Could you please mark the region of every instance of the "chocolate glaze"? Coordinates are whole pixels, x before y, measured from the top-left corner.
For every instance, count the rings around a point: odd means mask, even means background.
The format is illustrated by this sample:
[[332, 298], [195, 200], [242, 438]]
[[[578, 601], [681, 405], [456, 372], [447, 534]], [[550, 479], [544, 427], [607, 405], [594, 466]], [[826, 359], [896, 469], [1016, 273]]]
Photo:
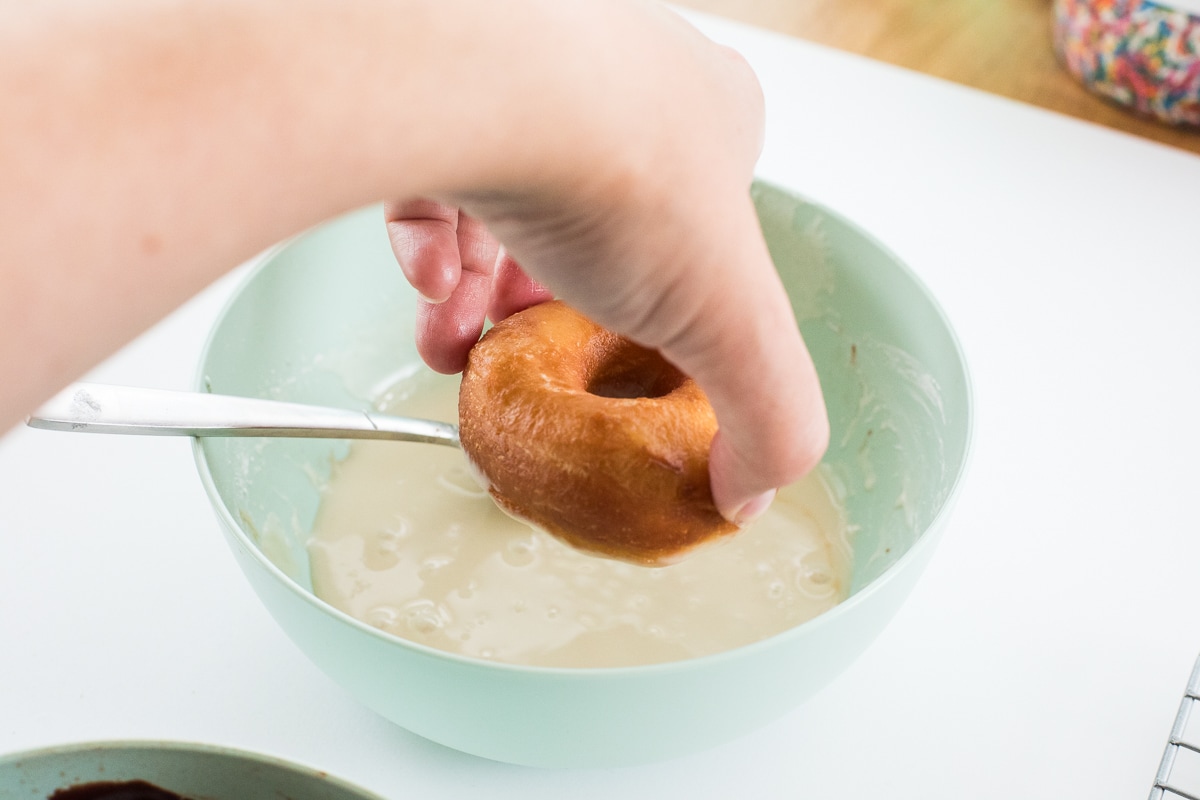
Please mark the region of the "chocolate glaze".
[[73, 786], [55, 791], [47, 800], [186, 800], [186, 798], [143, 781], [109, 782], [95, 782]]

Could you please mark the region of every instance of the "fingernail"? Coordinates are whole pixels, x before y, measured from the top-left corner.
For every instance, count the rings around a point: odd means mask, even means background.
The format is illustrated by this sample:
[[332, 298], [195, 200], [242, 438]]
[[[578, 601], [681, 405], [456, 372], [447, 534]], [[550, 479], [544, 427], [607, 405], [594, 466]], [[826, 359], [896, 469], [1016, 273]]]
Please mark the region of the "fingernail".
[[769, 490], [743, 504], [735, 514], [732, 521], [741, 528], [759, 517], [769, 508], [776, 495], [776, 490]]

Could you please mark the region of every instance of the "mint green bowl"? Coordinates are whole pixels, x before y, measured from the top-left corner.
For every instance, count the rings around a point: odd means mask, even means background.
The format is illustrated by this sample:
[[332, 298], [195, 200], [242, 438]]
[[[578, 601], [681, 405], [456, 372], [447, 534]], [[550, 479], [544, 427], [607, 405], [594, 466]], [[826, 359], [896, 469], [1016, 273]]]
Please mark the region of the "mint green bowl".
[[[943, 313], [911, 272], [873, 239], [834, 213], [762, 183], [754, 191], [765, 234], [818, 367], [829, 405], [833, 435], [826, 463], [846, 491], [849, 520], [857, 527], [852, 597], [828, 613], [770, 639], [713, 656], [645, 667], [580, 669], [518, 667], [456, 656], [405, 641], [354, 620], [313, 596], [304, 544], [319, 502], [317, 487], [349, 447], [343, 441], [204, 439], [194, 445], [199, 471], [237, 560], [267, 608], [308, 657], [360, 701], [410, 731], [468, 753], [511, 763], [550, 766], [605, 766], [648, 762], [707, 748], [754, 729], [792, 709], [846, 668], [873, 640], [906, 598], [930, 558], [964, 472], [971, 426], [971, 398], [963, 355]], [[202, 359], [199, 388], [206, 391], [365, 409], [390, 378], [419, 360], [412, 337], [415, 297], [393, 260], [379, 209], [367, 209], [335, 220], [284, 245], [254, 272], [219, 318]]]
[[383, 800], [318, 770], [266, 756], [212, 745], [154, 741], [115, 741], [65, 745], [0, 756], [0, 798], [7, 800], [46, 800], [53, 792], [90, 783], [142, 781], [193, 800]]

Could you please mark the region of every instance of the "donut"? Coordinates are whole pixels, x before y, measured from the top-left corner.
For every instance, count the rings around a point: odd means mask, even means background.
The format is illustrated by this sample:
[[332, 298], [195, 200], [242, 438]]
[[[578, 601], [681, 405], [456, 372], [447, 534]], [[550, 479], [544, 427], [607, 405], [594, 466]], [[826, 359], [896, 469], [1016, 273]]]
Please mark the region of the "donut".
[[649, 565], [671, 563], [701, 544], [730, 535], [738, 528], [723, 518], [714, 505], [709, 484], [708, 455], [718, 422], [700, 386], [657, 353], [607, 330], [558, 300], [528, 308], [494, 325], [470, 351], [459, 394], [460, 444], [501, 508], [577, 548], [608, 557]]

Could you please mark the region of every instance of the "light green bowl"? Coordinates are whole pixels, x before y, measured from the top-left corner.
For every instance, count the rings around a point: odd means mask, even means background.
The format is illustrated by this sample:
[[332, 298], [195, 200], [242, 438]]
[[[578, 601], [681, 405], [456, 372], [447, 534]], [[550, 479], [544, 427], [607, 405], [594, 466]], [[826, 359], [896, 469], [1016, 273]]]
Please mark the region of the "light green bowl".
[[147, 741], [118, 741], [65, 745], [0, 757], [0, 797], [4, 800], [45, 800], [56, 791], [94, 782], [120, 782], [140, 780], [187, 798], [214, 800], [383, 800], [319, 771], [266, 756], [209, 745]]
[[[464, 658], [401, 640], [348, 617], [312, 595], [304, 543], [320, 499], [316, 487], [349, 446], [342, 441], [204, 439], [195, 444], [199, 470], [234, 552], [261, 600], [305, 653], [360, 701], [412, 732], [463, 751], [516, 764], [597, 767], [653, 761], [709, 747], [756, 728], [794, 707], [847, 667], [870, 643], [902, 604], [930, 557], [964, 471], [971, 423], [971, 399], [963, 355], [942, 312], [912, 273], [873, 239], [834, 213], [762, 183], [754, 191], [765, 234], [818, 367], [830, 410], [833, 436], [826, 462], [846, 491], [849, 520], [857, 527], [852, 596], [832, 611], [770, 639], [713, 656], [645, 667], [578, 669], [520, 667]], [[413, 341], [415, 297], [392, 258], [379, 209], [367, 209], [327, 224], [283, 246], [252, 275], [220, 317], [203, 357], [199, 383], [205, 391], [361, 408], [391, 377], [419, 360]]]

